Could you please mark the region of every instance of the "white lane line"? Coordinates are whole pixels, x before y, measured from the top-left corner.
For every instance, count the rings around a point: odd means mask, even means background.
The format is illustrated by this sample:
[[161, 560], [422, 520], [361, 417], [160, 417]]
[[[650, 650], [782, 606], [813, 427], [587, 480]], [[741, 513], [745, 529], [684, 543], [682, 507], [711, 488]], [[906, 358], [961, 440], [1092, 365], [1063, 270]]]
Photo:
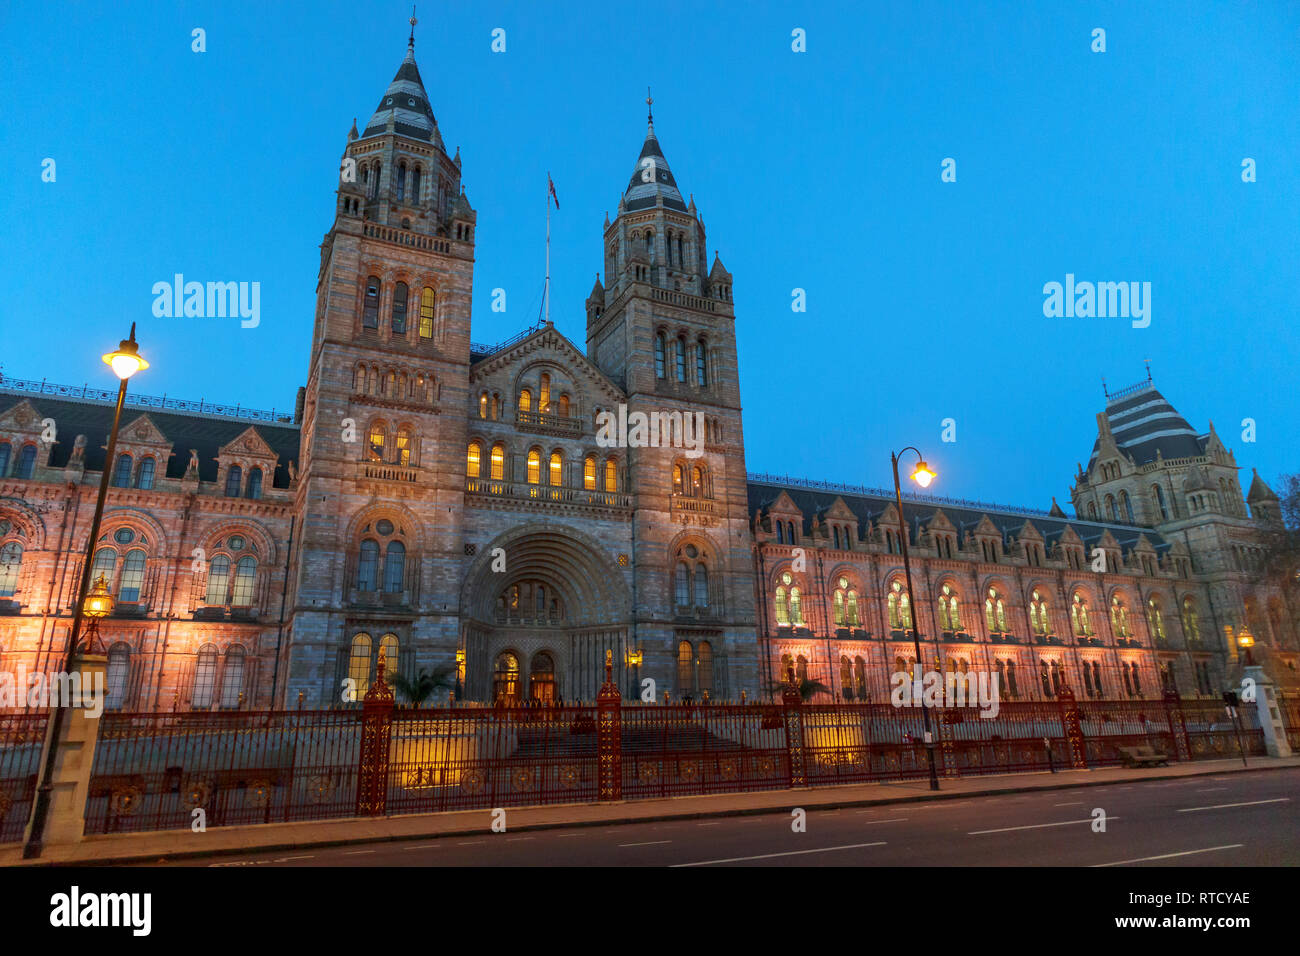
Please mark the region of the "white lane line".
[[899, 822], [905, 822], [910, 818], [892, 818], [890, 819], [878, 820], [864, 821], [864, 825], [871, 825], [888, 823]]
[[1070, 802], [1058, 803], [1052, 805], [1058, 807], [1063, 806], [1067, 806], [1082, 805], [1084, 801], [1076, 801]]
[[438, 847], [438, 844], [427, 844], [425, 845], [403, 847], [402, 849], [407, 851], [429, 849]]
[[375, 850], [360, 850], [358, 851], [347, 851], [342, 855], [361, 855], [372, 854], [376, 852]]
[[658, 841], [652, 841], [624, 844], [620, 844], [617, 846], [621, 848], [630, 847], [637, 847], [641, 846], [665, 844], [674, 842], [670, 840], [662, 840]]
[[293, 856], [278, 858], [271, 862], [285, 862], [295, 860], [308, 859], [313, 858], [314, 855], [301, 855], [297, 856]]
[[1208, 806], [1178, 809], [1176, 812], [1182, 813], [1216, 809], [1241, 807], [1281, 802], [1289, 802], [1291, 798], [1275, 798], [1271, 799]]
[[1229, 789], [1225, 787], [1217, 787], [1215, 788], [1202, 788], [1197, 790], [1196, 792], [1206, 792], [1223, 791]]
[[528, 836], [509, 838], [508, 837], [507, 842], [514, 842], [530, 840], [534, 840], [536, 837]]
[[[968, 831], [968, 835], [974, 835], [998, 833], [1022, 830], [1026, 830], [1092, 823], [1092, 818], [1077, 820], [1031, 825], [1026, 825], [976, 831]], [[1108, 822], [1120, 819], [1117, 815], [1107, 817]]]
[[721, 825], [721, 820], [716, 822], [708, 822], [698, 823], [697, 826], [704, 827]]
[[485, 841], [462, 841], [455, 844], [460, 846], [469, 845], [480, 845]]
[[559, 838], [576, 838], [582, 836], [582, 834], [557, 834], [556, 836]]
[[1243, 847], [1243, 844], [1232, 844], [1201, 849], [1185, 851], [1141, 858], [1092, 865], [1093, 868], [1114, 866], [1179, 857], [1196, 854]]
[[747, 861], [844, 850], [886, 845], [884, 841], [795, 851], [790, 851], [743, 857], [703, 861], [673, 865], [673, 868], [680, 868]]

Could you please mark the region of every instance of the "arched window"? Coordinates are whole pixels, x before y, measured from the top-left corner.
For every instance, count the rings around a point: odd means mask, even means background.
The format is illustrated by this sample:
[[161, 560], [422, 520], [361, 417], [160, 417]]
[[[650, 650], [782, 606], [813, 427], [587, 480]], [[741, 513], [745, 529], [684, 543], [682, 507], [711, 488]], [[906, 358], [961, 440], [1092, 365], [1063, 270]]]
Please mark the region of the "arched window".
[[240, 558], [236, 564], [230, 602], [233, 607], [250, 607], [253, 602], [256, 566], [256, 559], [250, 555]]
[[387, 425], [383, 420], [378, 420], [370, 426], [368, 441], [371, 459], [375, 461], [383, 461], [385, 458]]
[[550, 411], [550, 386], [551, 380], [549, 374], [543, 372], [540, 377], [538, 407], [538, 411], [542, 413], [546, 413]]
[[777, 536], [778, 544], [784, 544], [785, 542], [784, 522], [778, 521], [776, 523]]
[[378, 329], [378, 314], [381, 291], [381, 284], [379, 278], [375, 276], [369, 276], [367, 280], [363, 309], [363, 329]]
[[35, 445], [28, 444], [24, 446], [20, 453], [17, 465], [15, 471], [15, 477], [22, 479], [30, 479], [33, 475], [37, 450]]
[[1191, 643], [1199, 643], [1201, 639], [1199, 628], [1199, 620], [1194, 599], [1188, 596], [1183, 603], [1183, 615], [1182, 619], [1184, 632], [1186, 640]]
[[887, 600], [890, 626], [896, 629], [910, 629], [912, 625], [909, 596], [903, 591], [901, 583], [896, 580], [891, 583], [890, 590]]
[[938, 604], [940, 629], [944, 631], [960, 631], [961, 627], [959, 600], [954, 589], [949, 584], [944, 584], [941, 589], [941, 593]]
[[1080, 637], [1091, 636], [1091, 630], [1088, 618], [1088, 607], [1087, 602], [1080, 593], [1075, 593], [1071, 608], [1071, 621], [1074, 634]]
[[423, 339], [432, 339], [434, 330], [435, 304], [435, 294], [432, 288], [426, 286], [421, 293], [420, 306], [419, 337]]
[[709, 607], [708, 582], [708, 575], [707, 568], [702, 562], [696, 565], [694, 576], [694, 600], [696, 607], [705, 608]]
[[693, 696], [695, 690], [694, 683], [694, 654], [692, 646], [689, 641], [681, 641], [678, 646], [677, 665], [677, 692], [681, 698]]
[[1111, 520], [1118, 520], [1119, 517], [1115, 500], [1113, 496], [1107, 495], [1105, 500], [1106, 512]]
[[409, 290], [407, 284], [403, 282], [398, 282], [395, 287], [392, 306], [391, 323], [392, 330], [395, 335], [404, 335], [406, 331], [406, 320]]
[[665, 359], [666, 343], [664, 334], [660, 332], [656, 334], [655, 343], [655, 370], [657, 379], [664, 379], [666, 374], [665, 367]]
[[540, 484], [540, 452], [538, 448], [529, 449], [527, 456], [527, 482], [531, 484]]
[[561, 453], [558, 450], [551, 453], [549, 461], [549, 483], [553, 486], [560, 486], [562, 483], [563, 461]]
[[1168, 520], [1168, 513], [1164, 495], [1162, 489], [1159, 485], [1152, 485], [1152, 493], [1162, 520]]
[[262, 496], [262, 487], [263, 473], [260, 468], [254, 467], [249, 474], [246, 496], [251, 499], [260, 499]]
[[206, 585], [205, 605], [225, 605], [229, 581], [230, 563], [230, 558], [223, 554], [217, 554], [210, 560]]
[[393, 540], [387, 544], [384, 569], [384, 590], [388, 593], [401, 593], [404, 588], [405, 556], [405, 546], [401, 541]]
[[123, 454], [118, 457], [112, 481], [112, 486], [123, 488], [130, 487], [130, 481], [133, 463], [132, 455], [127, 454]]
[[410, 202], [413, 204], [419, 204], [421, 199], [421, 185], [422, 171], [420, 166], [417, 165], [412, 168], [411, 175]]
[[369, 687], [371, 668], [371, 659], [372, 643], [370, 635], [366, 633], [359, 633], [352, 638], [349, 663], [348, 676], [352, 683], [353, 701], [359, 701], [363, 699]]
[[23, 555], [23, 545], [17, 541], [11, 541], [0, 547], [0, 598], [12, 598], [16, 592]]
[[1111, 604], [1111, 620], [1112, 628], [1117, 638], [1127, 638], [1129, 634], [1128, 609], [1118, 596], [1113, 596]]
[[606, 459], [605, 466], [605, 489], [608, 493], [617, 491], [617, 463], [615, 459], [611, 457]]
[[237, 708], [240, 703], [240, 695], [242, 690], [245, 658], [245, 649], [239, 645], [234, 645], [227, 649], [225, 656], [225, 664], [223, 669], [220, 706], [224, 709]]
[[1153, 596], [1148, 601], [1149, 620], [1152, 637], [1157, 641], [1164, 642], [1166, 638], [1164, 627], [1162, 610], [1158, 599]]
[[92, 587], [102, 576], [107, 587], [111, 592], [114, 586], [115, 572], [117, 556], [116, 551], [111, 548], [102, 548], [96, 551], [92, 569]]
[[140, 463], [138, 467], [135, 482], [135, 487], [144, 490], [151, 490], [154, 485], [154, 480], [156, 464], [154, 458], [150, 457], [146, 457]]
[[787, 524], [787, 531], [788, 543], [792, 545], [796, 544], [796, 538], [794, 522], [790, 521]]
[[701, 387], [706, 387], [708, 383], [707, 366], [707, 359], [706, 344], [704, 339], [700, 339], [697, 344], [696, 351], [696, 364], [697, 384]]
[[713, 694], [713, 658], [711, 645], [709, 641], [702, 641], [699, 646], [697, 660], [697, 684], [700, 694]]
[[478, 441], [469, 442], [467, 456], [467, 476], [471, 478], [480, 478], [482, 446]]
[[395, 462], [408, 467], [411, 463], [412, 437], [410, 427], [403, 426], [398, 429], [395, 446]]
[[504, 472], [504, 461], [505, 455], [504, 444], [499, 442], [492, 445], [490, 465], [491, 471], [491, 480], [503, 480]]
[[532, 402], [531, 389], [525, 388], [520, 390], [517, 405], [519, 411], [527, 412], [531, 410]]
[[1005, 633], [1008, 631], [1003, 600], [994, 588], [990, 588], [985, 603], [986, 623], [989, 633]]
[[504, 652], [497, 657], [494, 672], [494, 699], [499, 702], [512, 703], [518, 700], [520, 692], [520, 668], [518, 658], [512, 652]]
[[676, 341], [675, 346], [676, 370], [676, 378], [677, 382], [685, 384], [686, 380], [686, 350], [684, 338], [679, 337]]
[[225, 491], [225, 497], [239, 497], [242, 485], [242, 468], [238, 465], [232, 465], [228, 467]]
[[804, 624], [801, 611], [801, 595], [800, 588], [796, 587], [791, 587], [790, 592], [790, 617], [792, 625], [798, 627]]
[[206, 644], [198, 650], [191, 702], [193, 709], [205, 709], [211, 707], [213, 703], [218, 656], [218, 650], [214, 644]]
[[675, 578], [675, 600], [678, 607], [687, 607], [690, 603], [689, 568], [685, 562], [679, 562], [676, 567]]
[[1120, 491], [1120, 503], [1124, 519], [1130, 523], [1134, 523], [1134, 518], [1130, 500], [1126, 491]]
[[106, 673], [106, 695], [105, 706], [109, 709], [117, 709], [121, 707], [125, 698], [130, 666], [130, 645], [119, 642], [109, 650]]
[[682, 465], [674, 464], [672, 468], [672, 493], [678, 495], [683, 494], [683, 470]]
[[1034, 590], [1031, 595], [1030, 606], [1030, 612], [1031, 626], [1035, 634], [1046, 636], [1051, 634], [1050, 620], [1047, 602], [1041, 596], [1039, 590]]
[[395, 197], [399, 202], [405, 199], [405, 186], [407, 167], [405, 161], [401, 161], [398, 165], [396, 172], [396, 177], [394, 187]]
[[775, 614], [778, 625], [785, 626], [789, 626], [790, 622], [788, 610], [788, 600], [786, 586], [777, 586], [775, 594]]
[[856, 627], [860, 625], [858, 605], [858, 597], [855, 589], [849, 589], [847, 592], [846, 607], [846, 624], [851, 627]]
[[12, 455], [12, 445], [8, 442], [0, 442], [0, 478], [8, 476]]
[[391, 680], [391, 676], [398, 672], [399, 658], [399, 640], [396, 634], [388, 633], [381, 638], [378, 654], [384, 658], [386, 680]]
[[133, 549], [126, 554], [123, 564], [118, 594], [119, 601], [126, 603], [138, 602], [140, 598], [140, 592], [143, 584], [146, 564], [146, 556], [145, 551], [138, 549]]
[[690, 494], [694, 497], [703, 497], [705, 490], [705, 474], [703, 468], [699, 466], [694, 466], [691, 471], [691, 487]]
[[377, 542], [369, 538], [361, 542], [359, 556], [358, 569], [357, 590], [363, 592], [375, 592], [378, 588], [378, 567], [379, 547]]
[[588, 490], [596, 490], [597, 486], [597, 472], [596, 457], [589, 455], [584, 459], [583, 472], [583, 478], [584, 488]]
[[833, 618], [836, 626], [841, 627], [845, 625], [844, 596], [844, 592], [840, 589], [836, 589], [833, 594]]

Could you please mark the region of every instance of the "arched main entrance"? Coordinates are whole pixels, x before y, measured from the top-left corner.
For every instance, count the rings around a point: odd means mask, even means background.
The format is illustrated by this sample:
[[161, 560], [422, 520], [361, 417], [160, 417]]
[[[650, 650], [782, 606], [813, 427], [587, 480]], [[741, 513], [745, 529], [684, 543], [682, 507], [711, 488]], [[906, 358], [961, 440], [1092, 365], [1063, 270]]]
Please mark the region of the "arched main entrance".
[[546, 703], [556, 699], [556, 680], [554, 659], [548, 651], [540, 651], [533, 655], [529, 668], [529, 699]]

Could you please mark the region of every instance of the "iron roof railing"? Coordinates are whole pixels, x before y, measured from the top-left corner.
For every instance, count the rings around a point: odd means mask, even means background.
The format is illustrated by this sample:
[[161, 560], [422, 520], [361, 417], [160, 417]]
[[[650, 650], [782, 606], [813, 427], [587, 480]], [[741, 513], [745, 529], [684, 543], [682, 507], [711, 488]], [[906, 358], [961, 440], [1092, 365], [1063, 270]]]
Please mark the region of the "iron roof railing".
[[[128, 391], [124, 403], [129, 406], [157, 409], [215, 417], [267, 422], [282, 425], [294, 425], [292, 412], [274, 409], [269, 410], [244, 407], [240, 404], [209, 403], [204, 400], [191, 400], [138, 394]], [[116, 403], [116, 389], [93, 388], [88, 385], [78, 386], [62, 385], [45, 381], [26, 380], [0, 377], [0, 391], [49, 395], [60, 398], [111, 404]]]

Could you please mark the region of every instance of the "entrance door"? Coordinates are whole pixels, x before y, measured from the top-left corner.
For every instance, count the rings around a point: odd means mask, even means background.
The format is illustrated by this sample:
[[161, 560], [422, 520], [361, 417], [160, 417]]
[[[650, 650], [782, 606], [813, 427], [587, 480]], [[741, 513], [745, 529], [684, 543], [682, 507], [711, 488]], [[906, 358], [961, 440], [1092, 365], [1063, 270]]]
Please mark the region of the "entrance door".
[[553, 657], [547, 652], [543, 651], [535, 654], [530, 663], [529, 688], [529, 697], [533, 700], [545, 702], [553, 701], [556, 697], [556, 686]]
[[520, 684], [519, 661], [515, 654], [507, 651], [499, 655], [496, 661], [494, 673], [494, 701], [508, 705], [512, 705], [518, 703], [520, 692]]

